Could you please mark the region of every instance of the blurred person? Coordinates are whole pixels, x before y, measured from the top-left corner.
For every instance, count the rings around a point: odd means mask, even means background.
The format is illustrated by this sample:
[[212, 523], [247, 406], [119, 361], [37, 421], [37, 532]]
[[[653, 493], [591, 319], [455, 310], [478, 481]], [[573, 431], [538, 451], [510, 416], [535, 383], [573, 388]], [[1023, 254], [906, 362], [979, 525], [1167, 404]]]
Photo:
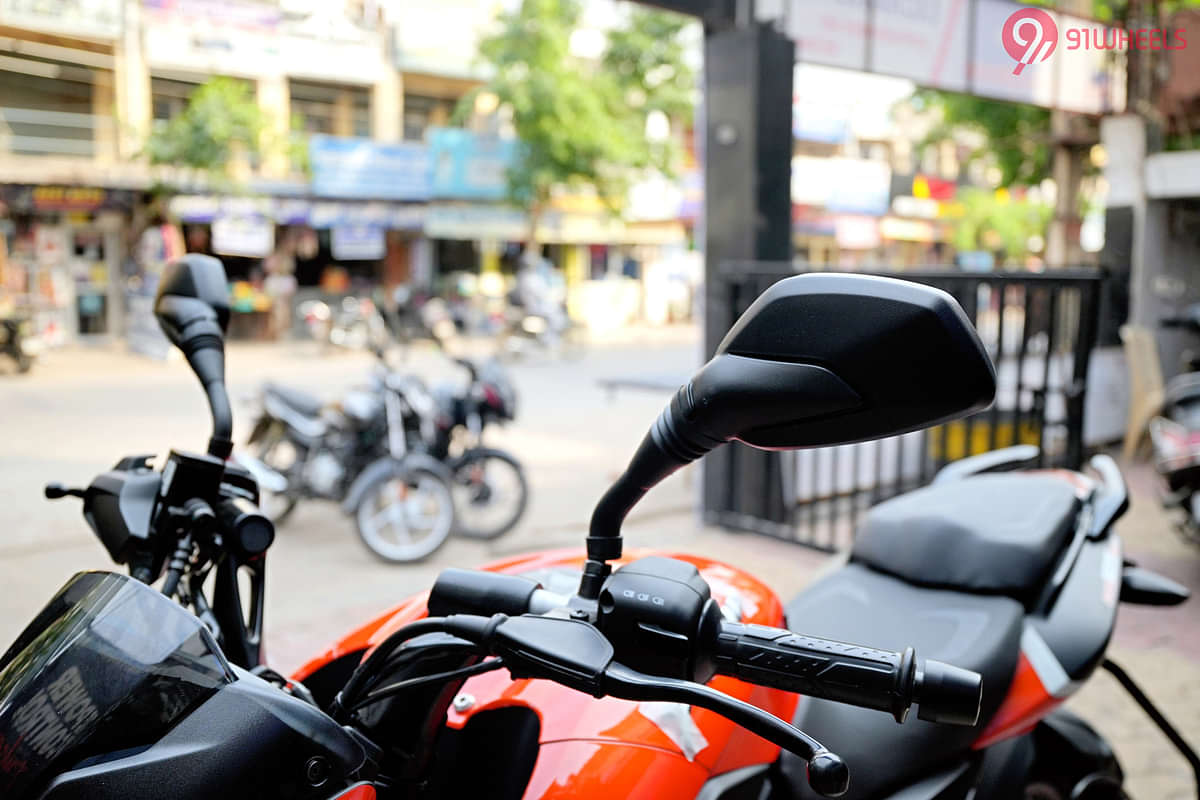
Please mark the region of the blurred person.
[[551, 329], [556, 332], [560, 332], [568, 326], [564, 306], [565, 301], [561, 279], [556, 273], [551, 263], [546, 258], [527, 250], [522, 254], [516, 278], [516, 285], [510, 299], [527, 314], [544, 318]]
[[184, 255], [187, 250], [182, 234], [176, 226], [170, 223], [165, 214], [157, 211], [150, 216], [147, 226], [138, 238], [135, 250], [135, 259], [143, 274], [158, 276], [167, 263]]
[[295, 276], [296, 261], [290, 236], [286, 236], [280, 245], [264, 262], [265, 276], [263, 280], [263, 290], [270, 300], [271, 304], [269, 328], [269, 336], [274, 339], [287, 334], [291, 326], [291, 301], [297, 289], [297, 280]]

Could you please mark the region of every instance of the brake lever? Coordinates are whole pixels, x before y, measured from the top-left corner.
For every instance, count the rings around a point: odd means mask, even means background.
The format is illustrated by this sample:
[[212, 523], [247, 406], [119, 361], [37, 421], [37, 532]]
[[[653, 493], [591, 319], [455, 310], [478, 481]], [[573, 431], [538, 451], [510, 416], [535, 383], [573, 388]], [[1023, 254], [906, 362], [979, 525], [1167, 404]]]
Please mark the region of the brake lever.
[[82, 499], [86, 497], [86, 490], [80, 488], [66, 487], [59, 483], [54, 482], [45, 485], [44, 490], [44, 496], [48, 499], [59, 499], [68, 496], [76, 497]]
[[849, 779], [846, 763], [815, 739], [764, 710], [702, 685], [684, 680], [646, 675], [614, 661], [614, 648], [605, 635], [589, 623], [573, 619], [528, 615], [511, 618], [498, 614], [490, 618], [468, 615], [453, 615], [444, 619], [446, 631], [485, 646], [491, 654], [500, 656], [512, 676], [548, 679], [598, 698], [608, 696], [631, 700], [675, 701], [706, 708], [797, 755], [808, 763], [808, 781], [812, 789], [822, 796], [838, 797], [847, 791]]
[[813, 791], [825, 797], [839, 797], [847, 791], [849, 780], [848, 768], [840, 757], [826, 749], [819, 741], [762, 709], [703, 685], [683, 680], [646, 675], [616, 662], [611, 662], [603, 672], [602, 689], [607, 695], [628, 700], [649, 700], [678, 702], [705, 708], [808, 761], [808, 782]]

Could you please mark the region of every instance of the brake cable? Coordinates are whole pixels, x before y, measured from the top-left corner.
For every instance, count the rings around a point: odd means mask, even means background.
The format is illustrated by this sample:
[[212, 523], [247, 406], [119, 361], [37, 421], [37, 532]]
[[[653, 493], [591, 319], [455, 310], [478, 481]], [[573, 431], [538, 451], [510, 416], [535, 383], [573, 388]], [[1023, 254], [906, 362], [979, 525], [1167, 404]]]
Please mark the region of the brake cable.
[[415, 677], [390, 684], [370, 693], [349, 708], [351, 713], [371, 704], [403, 693], [413, 688], [426, 684], [444, 682], [460, 678], [466, 678], [496, 670], [504, 666], [503, 659], [496, 658], [480, 662], [469, 666], [428, 675]]

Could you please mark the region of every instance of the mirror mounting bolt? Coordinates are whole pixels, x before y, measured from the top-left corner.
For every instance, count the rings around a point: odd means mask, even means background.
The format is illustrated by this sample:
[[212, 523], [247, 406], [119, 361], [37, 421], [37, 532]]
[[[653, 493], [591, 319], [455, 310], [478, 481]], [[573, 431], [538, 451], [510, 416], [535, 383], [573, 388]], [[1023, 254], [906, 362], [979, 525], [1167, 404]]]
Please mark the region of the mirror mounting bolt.
[[[589, 600], [598, 600], [603, 585], [612, 572], [612, 568], [606, 559], [599, 559], [592, 554], [593, 547], [592, 538], [588, 539], [589, 559], [585, 562], [579, 590], [579, 596]], [[615, 558], [620, 557], [621, 538], [613, 538], [602, 541], [616, 543], [616, 555], [610, 557]]]

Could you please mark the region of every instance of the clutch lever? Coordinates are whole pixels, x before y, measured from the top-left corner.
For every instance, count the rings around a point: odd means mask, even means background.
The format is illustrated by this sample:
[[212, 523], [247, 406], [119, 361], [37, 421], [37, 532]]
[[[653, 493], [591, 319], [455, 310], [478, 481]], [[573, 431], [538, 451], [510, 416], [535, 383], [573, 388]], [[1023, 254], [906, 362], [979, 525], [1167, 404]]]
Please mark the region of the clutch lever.
[[703, 685], [688, 681], [643, 674], [616, 662], [611, 662], [603, 672], [602, 689], [608, 695], [623, 699], [679, 702], [705, 708], [718, 714], [807, 761], [808, 783], [815, 792], [825, 797], [839, 797], [847, 791], [849, 780], [848, 768], [841, 758], [828, 750], [816, 739], [764, 710]]

